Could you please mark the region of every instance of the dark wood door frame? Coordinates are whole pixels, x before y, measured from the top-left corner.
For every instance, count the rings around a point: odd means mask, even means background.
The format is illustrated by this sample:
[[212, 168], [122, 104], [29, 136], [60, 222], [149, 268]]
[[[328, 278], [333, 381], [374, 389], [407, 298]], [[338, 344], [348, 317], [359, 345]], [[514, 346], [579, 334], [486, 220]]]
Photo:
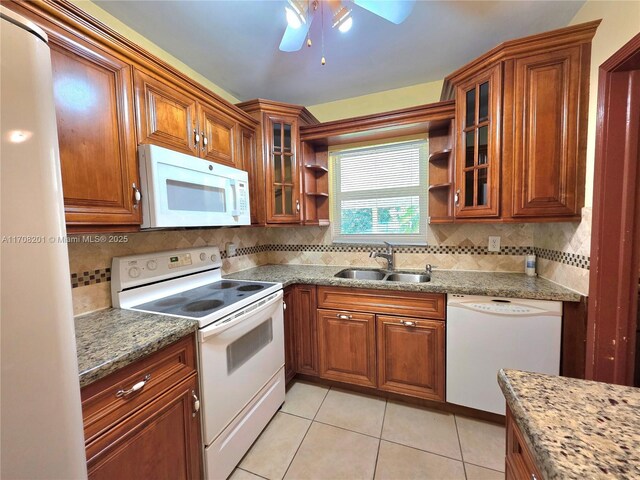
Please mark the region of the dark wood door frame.
[[640, 33], [600, 66], [599, 75], [592, 235], [588, 317], [586, 377], [595, 380], [628, 385], [633, 385], [638, 275], [640, 264], [640, 138]]

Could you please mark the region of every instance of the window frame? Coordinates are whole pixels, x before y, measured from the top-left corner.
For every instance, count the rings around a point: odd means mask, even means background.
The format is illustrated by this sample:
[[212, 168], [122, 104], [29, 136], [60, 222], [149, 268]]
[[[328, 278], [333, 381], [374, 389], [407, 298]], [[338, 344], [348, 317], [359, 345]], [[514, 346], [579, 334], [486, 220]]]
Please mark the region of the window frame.
[[[359, 244], [380, 244], [386, 242], [402, 245], [427, 245], [428, 203], [428, 138], [421, 136], [408, 139], [399, 139], [356, 146], [345, 145], [331, 150], [329, 154], [330, 214], [332, 243]], [[408, 144], [415, 144], [420, 148], [419, 171], [419, 184], [415, 186], [370, 190], [378, 193], [369, 197], [364, 195], [360, 192], [338, 192], [340, 175], [339, 159], [343, 152], [351, 152], [382, 149], [388, 147], [396, 146], [400, 147]], [[345, 200], [360, 200], [386, 198], [396, 198], [400, 196], [407, 197], [418, 197], [419, 213], [419, 225], [418, 232], [413, 234], [383, 233], [355, 234], [343, 234], [340, 230], [342, 226], [341, 203]]]

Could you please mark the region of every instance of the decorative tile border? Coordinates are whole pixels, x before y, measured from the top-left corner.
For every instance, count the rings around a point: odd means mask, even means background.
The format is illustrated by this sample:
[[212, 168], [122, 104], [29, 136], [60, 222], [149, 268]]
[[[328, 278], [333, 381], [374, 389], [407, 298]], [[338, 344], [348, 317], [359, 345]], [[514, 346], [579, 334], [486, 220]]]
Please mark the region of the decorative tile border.
[[108, 266], [107, 268], [90, 271], [86, 271], [81, 273], [71, 273], [71, 284], [72, 288], [76, 288], [82, 286], [86, 286], [99, 283], [103, 283], [107, 282], [111, 280], [111, 270]]
[[535, 247], [534, 252], [538, 257], [564, 264], [588, 270], [590, 269], [590, 257], [583, 255], [547, 249], [539, 248]]
[[[489, 252], [488, 247], [472, 246], [456, 246], [428, 245], [426, 246], [401, 246], [395, 248], [396, 253], [409, 254], [442, 254], [465, 255], [525, 255], [534, 253], [541, 258], [588, 270], [590, 269], [590, 257], [571, 253], [528, 246], [518, 247], [511, 246], [501, 247], [500, 252]], [[257, 246], [238, 248], [235, 257], [228, 257], [225, 250], [221, 250], [221, 259], [235, 258], [243, 256], [273, 251], [278, 252], [303, 252], [368, 253], [372, 251], [383, 252], [385, 247], [378, 245], [352, 244], [297, 244], [293, 245], [281, 244], [266, 244]], [[111, 268], [107, 268], [71, 274], [71, 283], [73, 288], [111, 281]]]

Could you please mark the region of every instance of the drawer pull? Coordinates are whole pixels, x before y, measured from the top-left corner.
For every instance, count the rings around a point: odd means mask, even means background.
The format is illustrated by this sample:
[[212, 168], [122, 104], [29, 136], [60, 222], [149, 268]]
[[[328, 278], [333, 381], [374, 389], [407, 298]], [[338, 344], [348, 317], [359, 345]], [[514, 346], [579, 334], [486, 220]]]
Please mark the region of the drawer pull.
[[143, 389], [147, 382], [150, 380], [151, 376], [152, 375], [148, 374], [142, 380], [133, 385], [130, 389], [124, 390], [121, 389], [117, 391], [116, 396], [117, 398], [126, 397]]
[[338, 314], [337, 313], [336, 317], [343, 320], [348, 320], [352, 319], [352, 315]]
[[401, 320], [400, 323], [405, 326], [411, 327], [415, 327], [417, 326], [417, 322], [413, 321], [411, 321]]
[[195, 417], [197, 413], [200, 409], [200, 402], [197, 396], [196, 395], [194, 390], [192, 390], [192, 395], [194, 403], [193, 406], [193, 411], [192, 416]]

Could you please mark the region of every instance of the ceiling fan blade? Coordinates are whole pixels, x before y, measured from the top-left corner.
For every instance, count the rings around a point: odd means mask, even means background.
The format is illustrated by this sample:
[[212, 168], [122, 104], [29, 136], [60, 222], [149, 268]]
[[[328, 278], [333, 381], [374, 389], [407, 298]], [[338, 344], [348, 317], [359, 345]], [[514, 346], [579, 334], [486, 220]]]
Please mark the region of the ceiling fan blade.
[[299, 28], [295, 29], [290, 26], [286, 28], [279, 47], [280, 50], [286, 52], [291, 52], [300, 50], [303, 45], [310, 27], [310, 19], [304, 24], [302, 24]]
[[395, 24], [401, 24], [409, 15], [413, 9], [416, 0], [388, 0], [384, 1], [376, 0], [354, 0], [355, 4], [391, 22]]

